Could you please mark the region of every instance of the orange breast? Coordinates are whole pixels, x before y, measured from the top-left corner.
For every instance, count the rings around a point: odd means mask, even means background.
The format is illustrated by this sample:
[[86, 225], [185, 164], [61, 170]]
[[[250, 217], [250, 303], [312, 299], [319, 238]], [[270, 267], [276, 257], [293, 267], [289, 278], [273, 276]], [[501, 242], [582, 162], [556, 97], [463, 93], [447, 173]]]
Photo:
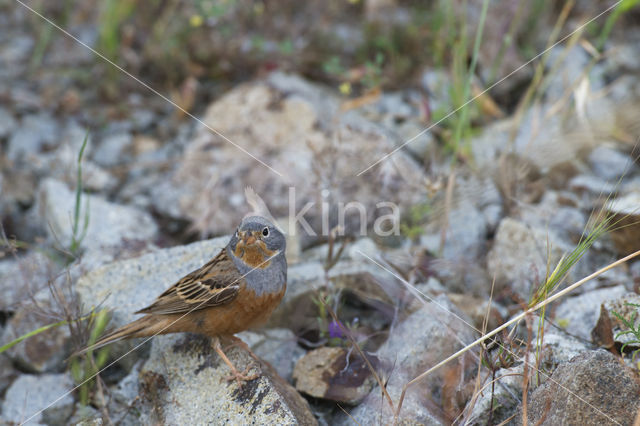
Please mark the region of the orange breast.
[[243, 286], [240, 290], [237, 297], [227, 304], [208, 308], [193, 312], [182, 318], [165, 332], [193, 332], [211, 336], [230, 335], [261, 325], [267, 320], [272, 312], [279, 304], [285, 293], [285, 288], [280, 292], [272, 294], [266, 294], [258, 297], [254, 291]]

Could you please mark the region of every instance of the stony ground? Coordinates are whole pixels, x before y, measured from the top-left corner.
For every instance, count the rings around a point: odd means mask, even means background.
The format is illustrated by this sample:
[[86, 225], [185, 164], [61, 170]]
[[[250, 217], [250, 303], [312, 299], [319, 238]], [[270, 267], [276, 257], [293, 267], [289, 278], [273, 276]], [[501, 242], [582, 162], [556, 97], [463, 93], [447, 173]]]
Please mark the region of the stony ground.
[[[266, 59], [243, 52], [241, 45], [203, 44], [221, 54], [215, 78], [175, 54], [175, 73], [193, 72], [172, 89], [160, 85], [166, 100], [96, 58], [87, 48], [60, 34], [48, 35], [42, 21], [18, 3], [0, 2], [0, 210], [3, 253], [0, 266], [0, 346], [48, 324], [60, 323], [0, 353], [0, 423], [71, 424], [390, 424], [406, 384], [466, 345], [532, 306], [541, 283], [608, 217], [613, 221], [567, 272], [560, 289], [639, 249], [640, 168], [637, 164], [640, 108], [640, 31], [630, 23], [607, 41], [603, 56], [596, 56], [588, 34], [553, 47], [540, 66], [544, 76], [531, 103], [517, 109], [523, 85], [535, 78], [535, 64], [489, 92], [499, 103], [483, 98], [464, 148], [446, 143], [453, 130], [443, 124], [423, 133], [434, 121], [432, 114], [452, 103], [451, 74], [447, 68], [415, 63], [411, 84], [393, 84], [351, 94], [303, 66], [314, 56], [294, 43], [299, 61], [283, 61], [264, 40]], [[633, 260], [606, 272], [459, 357], [408, 386], [398, 418], [404, 424], [538, 424], [632, 424], [640, 409], [640, 383], [633, 351], [640, 348], [640, 331], [634, 328], [639, 304], [640, 261]], [[243, 194], [251, 185], [287, 231], [288, 287], [286, 296], [264, 328], [239, 334], [262, 361], [254, 360], [241, 346], [228, 349], [231, 360], [259, 376], [242, 386], [226, 380], [229, 372], [203, 336], [180, 334], [122, 343], [72, 362], [67, 357], [105, 328], [102, 312], [110, 314], [107, 329], [123, 325], [167, 287], [217, 254], [249, 208]], [[67, 28], [89, 47], [105, 49], [95, 9], [84, 5], [69, 16], [52, 6], [44, 11], [68, 24]], [[121, 64], [153, 83], [172, 75], [155, 53], [123, 38]], [[364, 221], [352, 207], [340, 232], [328, 235], [339, 218], [339, 206], [356, 201], [366, 213]], [[347, 50], [359, 31], [337, 19], [331, 26]], [[496, 10], [482, 54], [489, 55], [503, 18]], [[579, 1], [566, 24], [567, 31], [577, 28], [589, 8]], [[502, 76], [524, 61], [518, 52], [507, 52]], [[392, 205], [399, 211], [398, 233], [386, 232], [393, 223], [377, 220], [393, 212]], [[291, 31], [304, 31], [305, 9], [295, 10]], [[287, 220], [311, 203], [303, 218], [313, 232]], [[366, 3], [366, 20], [383, 16], [373, 0]], [[404, 23], [408, 10], [404, 4], [388, 19]], [[418, 134], [417, 138], [370, 169], [371, 165]]]

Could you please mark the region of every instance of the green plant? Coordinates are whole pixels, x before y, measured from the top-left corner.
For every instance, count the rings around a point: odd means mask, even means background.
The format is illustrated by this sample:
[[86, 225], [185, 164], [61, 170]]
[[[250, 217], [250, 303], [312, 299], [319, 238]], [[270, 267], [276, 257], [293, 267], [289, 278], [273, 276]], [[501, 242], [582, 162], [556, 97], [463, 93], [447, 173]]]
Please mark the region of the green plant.
[[[633, 337], [629, 342], [625, 342], [621, 348], [621, 352], [624, 356], [624, 351], [627, 346], [632, 345], [636, 346], [640, 345], [640, 322], [637, 322], [638, 313], [637, 309], [640, 308], [640, 304], [637, 304], [626, 302], [625, 305], [636, 309], [630, 316], [628, 320], [614, 310], [612, 313], [627, 329], [619, 332], [615, 335], [615, 339], [618, 339], [622, 336], [629, 335]], [[640, 351], [640, 347], [632, 351], [632, 360], [635, 360], [635, 358]]]
[[[460, 116], [456, 124], [453, 138], [454, 148], [454, 152], [458, 153], [462, 139], [470, 134], [470, 110], [468, 102], [470, 98], [472, 82], [474, 78], [479, 55], [479, 51], [486, 19], [489, 1], [483, 0], [482, 8], [474, 43], [471, 63], [467, 71], [465, 80], [463, 93], [461, 98], [455, 106], [461, 108], [460, 112]], [[466, 37], [464, 30], [462, 33], [463, 47], [466, 47]]]
[[603, 48], [617, 20], [625, 13], [629, 11], [636, 6], [640, 5], [640, 0], [623, 0], [617, 4], [613, 10], [609, 15], [606, 20], [603, 26], [600, 34], [597, 41], [597, 49], [601, 51]]
[[[84, 354], [71, 360], [70, 371], [72, 376], [79, 388], [79, 400], [82, 405], [88, 405], [91, 391], [96, 377], [101, 369], [107, 362], [109, 353], [109, 346], [100, 348], [94, 355], [94, 349], [90, 349]], [[103, 333], [109, 321], [108, 311], [104, 309], [90, 316], [90, 335], [87, 344], [89, 348], [94, 344]]]
[[424, 233], [424, 227], [427, 219], [432, 210], [430, 203], [424, 203], [411, 206], [408, 214], [400, 224], [400, 230], [403, 235], [410, 239], [415, 239]]
[[373, 60], [371, 61], [366, 61], [364, 67], [365, 67], [365, 71], [361, 81], [364, 87], [368, 89], [379, 87], [382, 83], [384, 56], [381, 52], [377, 52]]
[[29, 332], [7, 343], [0, 347], [0, 354], [1, 354], [12, 347], [25, 340], [29, 338], [37, 335], [50, 329], [64, 325], [66, 325], [69, 323], [66, 319], [55, 323], [45, 325]]
[[102, 54], [111, 60], [117, 63], [121, 42], [121, 36], [120, 32], [122, 23], [130, 17], [135, 10], [136, 2], [132, 0], [108, 0], [102, 4], [99, 22], [99, 46]]
[[81, 243], [85, 237], [88, 229], [89, 221], [89, 198], [87, 197], [85, 205], [84, 220], [81, 229], [80, 227], [81, 201], [83, 192], [82, 177], [82, 160], [84, 152], [88, 142], [88, 138], [89, 134], [87, 132], [78, 155], [77, 164], [77, 172], [74, 213], [72, 227], [72, 234], [70, 246], [70, 252], [73, 256], [77, 255]]

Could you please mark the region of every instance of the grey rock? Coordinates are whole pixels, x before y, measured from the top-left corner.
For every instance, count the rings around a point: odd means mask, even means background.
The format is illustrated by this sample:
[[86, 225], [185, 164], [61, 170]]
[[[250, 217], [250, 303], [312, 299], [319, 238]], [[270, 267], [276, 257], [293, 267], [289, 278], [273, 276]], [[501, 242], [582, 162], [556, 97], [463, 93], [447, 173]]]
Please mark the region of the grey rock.
[[[561, 365], [555, 370], [551, 378], [531, 394], [527, 406], [528, 421], [533, 424], [552, 425], [565, 424], [598, 425], [605, 423], [612, 423], [631, 426], [640, 407], [640, 385], [637, 378], [637, 373], [621, 364], [612, 354], [603, 350], [584, 353]], [[516, 420], [514, 424], [522, 424], [522, 407]]]
[[[630, 330], [616, 315], [620, 315], [628, 321], [639, 318], [640, 312], [640, 295], [633, 293], [627, 293], [615, 299], [611, 298], [603, 303], [603, 307], [606, 311], [612, 326], [610, 330], [615, 342], [621, 345], [628, 344], [624, 351], [627, 354], [637, 349], [640, 344], [637, 339], [633, 334], [619, 334]], [[604, 312], [600, 312], [599, 325]], [[592, 334], [599, 332], [594, 328]]]
[[524, 206], [521, 208], [519, 219], [530, 226], [542, 229], [547, 227], [554, 231], [555, 235], [565, 241], [577, 241], [585, 230], [587, 219], [584, 213], [578, 207], [571, 205], [567, 205], [567, 199], [571, 199], [570, 195], [547, 189], [538, 204]]
[[611, 238], [618, 252], [622, 255], [628, 255], [640, 249], [640, 227], [637, 220], [640, 216], [640, 191], [636, 189], [632, 192], [628, 193], [612, 200], [608, 200], [605, 205], [605, 209], [611, 214], [615, 224], [610, 231]]
[[151, 111], [147, 109], [139, 108], [140, 107], [133, 109], [131, 116], [131, 120], [133, 121], [135, 129], [139, 131], [143, 131], [150, 127], [157, 118], [155, 114]]
[[[45, 372], [60, 372], [64, 370], [65, 366], [64, 360], [70, 355], [70, 332], [68, 327], [66, 325], [51, 328], [31, 337], [8, 349], [6, 353], [13, 361], [17, 365], [23, 370], [40, 373]], [[58, 302], [51, 296], [49, 288], [45, 288], [33, 296], [36, 303], [25, 302], [15, 313], [8, 322], [0, 339], [1, 344], [6, 344], [30, 332], [53, 322], [47, 312], [56, 312], [60, 308], [54, 305]]]
[[47, 285], [47, 281], [55, 275], [59, 268], [54, 262], [43, 254], [38, 252], [30, 252], [27, 254], [16, 258], [12, 257], [0, 261], [0, 293], [2, 297], [0, 301], [0, 311], [13, 311], [18, 308], [18, 304], [26, 300], [30, 295], [34, 295]]
[[110, 398], [108, 404], [108, 412], [111, 418], [118, 419], [118, 423], [123, 426], [132, 426], [140, 424], [140, 403], [138, 395], [139, 393], [139, 378], [140, 372], [143, 362], [139, 360], [133, 367], [128, 375], [123, 378], [117, 385], [111, 387]]
[[0, 139], [7, 137], [15, 128], [17, 123], [12, 114], [4, 107], [0, 107]]
[[[403, 385], [473, 340], [474, 336], [469, 320], [443, 295], [412, 314], [392, 330], [388, 339], [375, 354], [383, 364], [383, 375], [388, 378], [387, 390], [394, 401], [398, 401]], [[443, 378], [445, 369], [440, 369], [408, 389], [400, 415], [400, 422], [428, 424], [446, 424], [445, 420], [437, 416], [429, 407], [430, 401], [437, 399], [437, 395], [442, 395]], [[352, 417], [360, 424], [387, 424], [393, 420], [393, 414], [377, 385], [363, 402], [349, 411], [349, 415], [343, 415], [336, 418], [335, 424], [352, 424]]]
[[22, 118], [19, 128], [14, 131], [9, 140], [7, 151], [7, 157], [14, 162], [23, 161], [27, 162], [37, 157], [37, 156], [43, 148], [53, 146], [57, 141], [59, 134], [59, 127], [57, 121], [47, 113], [42, 114], [28, 115]]
[[487, 257], [489, 275], [495, 277], [497, 286], [509, 286], [525, 300], [529, 298], [534, 283], [540, 282], [547, 272], [547, 265], [555, 267], [564, 253], [568, 252], [573, 248], [559, 238], [552, 230], [531, 226], [510, 218], [506, 218], [501, 221], [496, 234], [493, 247]]
[[[525, 368], [524, 358], [512, 353], [514, 357], [515, 364], [508, 368], [502, 368], [495, 372], [496, 380], [493, 387], [490, 384], [492, 376], [487, 377], [485, 383], [481, 388], [474, 401], [465, 408], [462, 424], [488, 425], [491, 418], [494, 425], [511, 417], [515, 414], [522, 397]], [[546, 327], [540, 352], [536, 354], [532, 352], [528, 355], [529, 390], [534, 390], [541, 384], [547, 381], [556, 367], [591, 349], [583, 342], [553, 327]], [[538, 324], [539, 318], [535, 314], [532, 318], [532, 324]], [[537, 330], [534, 326], [532, 339], [535, 343]]]
[[[77, 161], [79, 150], [73, 147], [74, 143], [67, 143], [63, 142], [59, 148], [48, 156], [47, 161], [43, 163], [43, 168], [47, 169], [42, 171], [43, 175], [56, 178], [65, 182], [71, 187], [75, 186], [77, 179]], [[87, 156], [83, 156], [82, 165], [82, 181], [84, 189], [92, 191], [105, 193], [115, 188], [117, 184], [116, 178], [103, 168], [95, 163], [89, 160]]]
[[[190, 219], [196, 229], [204, 233], [221, 234], [236, 226], [238, 213], [245, 210], [242, 200], [231, 195], [242, 194], [246, 185], [251, 185], [262, 198], [268, 201], [273, 216], [282, 217], [290, 214], [289, 189], [295, 189], [292, 206], [298, 212], [308, 203], [313, 203], [306, 216], [313, 232], [299, 230], [304, 238], [303, 247], [317, 241], [319, 232], [323, 234], [321, 202], [329, 203], [329, 227], [338, 224], [338, 207], [355, 199], [366, 204], [366, 232], [372, 232], [374, 221], [385, 213], [376, 204], [382, 201], [394, 202], [401, 207], [422, 200], [425, 196], [412, 189], [406, 182], [420, 182], [425, 173], [415, 160], [401, 150], [368, 172], [367, 177], [354, 181], [354, 175], [372, 164], [395, 147], [394, 138], [388, 130], [364, 118], [355, 111], [339, 113], [339, 98], [326, 89], [297, 77], [274, 73], [265, 81], [246, 84], [236, 88], [209, 106], [202, 120], [275, 169], [277, 174], [260, 164], [257, 168], [255, 160], [204, 127], [199, 126], [169, 179], [175, 190], [165, 192], [178, 197], [171, 201], [164, 199], [156, 208], [164, 214], [163, 207], [179, 205], [182, 218]], [[345, 223], [346, 233], [360, 235], [359, 214], [353, 209], [347, 212]], [[244, 175], [242, 184], [232, 176]], [[174, 217], [176, 212], [169, 210]]]
[[623, 176], [628, 175], [632, 175], [638, 170], [638, 166], [634, 164], [633, 158], [607, 146], [598, 146], [590, 153], [588, 159], [595, 175], [612, 183], [614, 183]]
[[67, 374], [46, 374], [42, 375], [21, 375], [8, 389], [3, 402], [1, 419], [5, 422], [21, 423], [29, 420], [26, 424], [36, 424], [40, 423], [53, 424], [65, 424], [72, 413], [74, 405], [74, 401], [71, 391], [75, 385], [73, 381]]
[[116, 133], [118, 134], [109, 135], [102, 139], [97, 148], [95, 149], [92, 157], [95, 162], [101, 166], [110, 167], [121, 165], [129, 159], [131, 158], [128, 152], [132, 147], [133, 139], [130, 133]]
[[[5, 391], [10, 385], [14, 380], [19, 373], [15, 370], [11, 361], [5, 354], [0, 354], [0, 395], [3, 395]], [[2, 332], [0, 328], [0, 334]]]
[[282, 328], [276, 329], [266, 329], [258, 331], [247, 331], [239, 333], [236, 336], [244, 341], [259, 358], [273, 366], [280, 376], [287, 382], [291, 381], [293, 370], [296, 363], [306, 352], [297, 343], [297, 339], [295, 335], [290, 329]]
[[420, 240], [422, 244], [434, 253], [442, 252], [442, 258], [455, 261], [462, 259], [467, 259], [471, 260], [477, 258], [480, 254], [485, 252], [485, 243], [487, 231], [487, 225], [485, 221], [485, 217], [480, 210], [473, 205], [473, 203], [467, 200], [461, 199], [457, 206], [450, 211], [448, 215], [448, 224], [445, 243], [440, 251], [440, 247], [442, 236], [441, 231], [436, 230], [434, 225], [431, 227], [430, 232], [422, 236]]
[[228, 382], [229, 369], [213, 350], [209, 339], [194, 335], [175, 335], [171, 336], [160, 336], [154, 339], [149, 360], [144, 365], [140, 373], [140, 397], [143, 402], [141, 423], [190, 424], [297, 424], [310, 425], [317, 424], [306, 401], [288, 384], [278, 377], [277, 373], [265, 365], [256, 363], [243, 349], [235, 347], [225, 351], [231, 362], [241, 370], [250, 367], [248, 374], [260, 374], [257, 378], [247, 382], [241, 387], [234, 381]]
[[580, 295], [566, 298], [555, 310], [555, 322], [562, 324], [569, 333], [580, 337], [586, 340], [591, 340], [591, 331], [596, 324], [600, 313], [600, 305], [606, 301], [616, 299], [628, 293], [624, 286], [620, 285], [619, 286], [590, 291]]
[[427, 90], [429, 98], [428, 100], [430, 111], [447, 110], [451, 109], [452, 102], [450, 88], [451, 77], [447, 71], [443, 69], [435, 69], [430, 67], [421, 75], [421, 84], [423, 88]]
[[616, 192], [616, 187], [614, 182], [608, 182], [598, 177], [591, 175], [581, 174], [571, 178], [568, 184], [569, 189], [574, 190], [572, 191], [579, 190], [585, 191], [594, 195], [600, 196], [604, 194], [610, 194]]
[[98, 410], [90, 406], [85, 406], [78, 403], [75, 408], [73, 415], [69, 419], [67, 424], [77, 426], [99, 426], [103, 424], [102, 418]]
[[[583, 77], [586, 70], [590, 69], [589, 64], [592, 59], [589, 53], [579, 45], [575, 45], [569, 49], [565, 46], [555, 46], [548, 52], [549, 58], [547, 65], [550, 69], [557, 70], [549, 76], [549, 81], [546, 94], [554, 99], [559, 99], [565, 94], [567, 87], [577, 83], [579, 79]], [[603, 79], [602, 71], [595, 67], [587, 76], [592, 90], [595, 91], [602, 89], [605, 83]]]
[[114, 262], [97, 268], [79, 279], [76, 285], [76, 290], [83, 304], [90, 306], [101, 302], [103, 307], [112, 311], [110, 326], [119, 327], [137, 318], [134, 312], [147, 306], [159, 295], [185, 275], [203, 265], [214, 256], [229, 242], [229, 236], [214, 239], [166, 249], [156, 250], [138, 257]]
[[26, 35], [16, 35], [11, 38], [11, 42], [0, 46], [0, 57], [3, 63], [8, 65], [9, 69], [16, 71], [20, 69], [19, 64], [27, 59], [31, 52], [35, 43], [33, 37]]
[[382, 300], [388, 303], [398, 302], [399, 298], [403, 293], [403, 288], [393, 281], [395, 278], [378, 266], [359, 256], [359, 260], [345, 260], [337, 262], [325, 275], [324, 262], [312, 261], [288, 267], [287, 286], [287, 291], [279, 306], [275, 310], [267, 323], [267, 327], [289, 327], [297, 331], [316, 324], [314, 297], [319, 289], [329, 286], [334, 289], [343, 289], [364, 297]]
[[[85, 216], [88, 216], [89, 222], [86, 234], [80, 245], [86, 249], [97, 249], [110, 246], [121, 246], [128, 242], [153, 240], [157, 232], [157, 226], [151, 216], [145, 212], [129, 207], [111, 203], [96, 195], [82, 194], [79, 229], [78, 235], [82, 233]], [[50, 237], [66, 247], [70, 246], [72, 239], [72, 221], [75, 203], [75, 195], [64, 183], [51, 179], [45, 179], [40, 186], [38, 197], [38, 210], [43, 222], [49, 224]], [[87, 215], [87, 204], [89, 209]]]

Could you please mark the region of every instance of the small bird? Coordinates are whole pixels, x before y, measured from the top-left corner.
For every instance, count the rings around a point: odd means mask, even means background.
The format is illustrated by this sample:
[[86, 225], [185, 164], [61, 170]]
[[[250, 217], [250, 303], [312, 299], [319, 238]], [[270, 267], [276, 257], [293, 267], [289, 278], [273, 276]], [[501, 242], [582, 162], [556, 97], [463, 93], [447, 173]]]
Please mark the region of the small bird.
[[230, 339], [248, 349], [245, 343], [232, 335], [264, 323], [280, 302], [286, 292], [287, 265], [285, 255], [286, 242], [284, 234], [265, 217], [252, 215], [244, 218], [228, 244], [209, 262], [182, 278], [163, 293], [149, 306], [136, 312], [145, 315], [103, 337], [90, 347], [80, 352], [98, 348], [122, 339], [143, 337], [180, 332], [190, 332], [203, 334], [213, 338], [213, 347], [232, 372], [232, 378], [241, 381], [255, 378], [239, 372], [224, 353], [220, 344], [220, 338]]

